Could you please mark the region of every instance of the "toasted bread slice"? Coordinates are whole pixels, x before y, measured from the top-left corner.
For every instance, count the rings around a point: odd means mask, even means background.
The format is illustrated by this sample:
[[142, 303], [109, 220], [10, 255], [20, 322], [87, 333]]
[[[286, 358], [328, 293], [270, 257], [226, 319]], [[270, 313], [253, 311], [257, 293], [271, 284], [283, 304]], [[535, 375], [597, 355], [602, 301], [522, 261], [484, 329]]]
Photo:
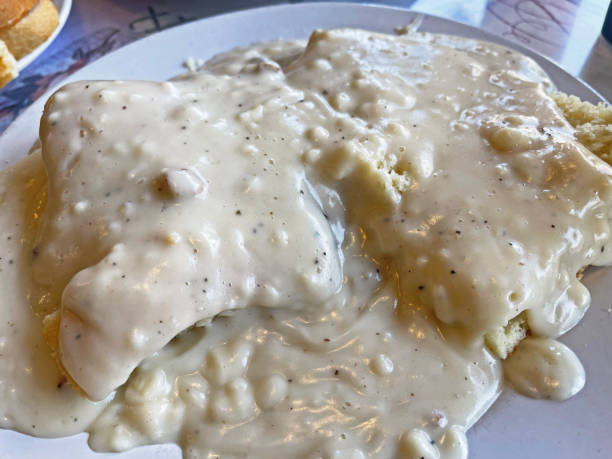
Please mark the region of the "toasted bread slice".
[[15, 24], [10, 27], [6, 28], [0, 30], [0, 40], [4, 41], [9, 49], [16, 59], [19, 59], [33, 50], [50, 36], [57, 27], [59, 23], [59, 18], [58, 11], [50, 0], [39, 0], [32, 10], [28, 14]]

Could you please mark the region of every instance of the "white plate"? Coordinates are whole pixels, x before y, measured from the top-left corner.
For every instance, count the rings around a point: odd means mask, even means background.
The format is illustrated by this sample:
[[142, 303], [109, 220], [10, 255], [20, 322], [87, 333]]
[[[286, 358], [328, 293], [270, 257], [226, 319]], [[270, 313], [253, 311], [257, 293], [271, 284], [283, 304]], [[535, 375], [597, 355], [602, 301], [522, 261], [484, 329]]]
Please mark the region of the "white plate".
[[65, 24], [72, 5], [72, 0], [52, 0], [59, 13], [59, 22], [56, 28], [46, 41], [42, 43], [32, 51], [17, 61], [17, 67], [20, 72], [35, 59], [51, 44]]
[[[612, 308], [612, 268], [589, 271], [584, 279], [593, 296], [591, 310], [576, 328], [562, 338], [581, 358], [587, 373], [587, 383], [583, 391], [568, 401], [561, 403], [531, 400], [507, 391], [469, 433], [471, 458], [521, 459], [538, 458], [609, 458], [612, 450], [612, 392], [609, 385], [612, 380]], [[206, 58], [235, 46], [278, 38], [306, 38], [312, 29], [350, 26], [391, 33], [395, 27], [404, 25], [413, 19], [416, 13], [389, 7], [335, 3], [314, 3], [275, 6], [237, 12], [196, 21], [143, 39], [110, 54], [70, 76], [65, 82], [82, 79], [166, 79], [184, 71], [182, 64], [187, 57]], [[475, 28], [432, 16], [425, 16], [420, 30], [447, 33], [488, 40], [515, 48], [538, 61], [560, 89], [592, 102], [603, 100], [596, 92], [545, 58], [527, 49]], [[98, 458], [107, 456], [94, 454], [87, 448], [85, 434], [65, 439], [40, 440], [0, 429], [0, 458]], [[24, 155], [37, 137], [37, 129], [46, 94], [30, 107], [0, 136], [0, 159], [11, 162]], [[181, 457], [176, 446], [165, 445], [140, 448], [110, 457], [120, 459], [128, 458]]]

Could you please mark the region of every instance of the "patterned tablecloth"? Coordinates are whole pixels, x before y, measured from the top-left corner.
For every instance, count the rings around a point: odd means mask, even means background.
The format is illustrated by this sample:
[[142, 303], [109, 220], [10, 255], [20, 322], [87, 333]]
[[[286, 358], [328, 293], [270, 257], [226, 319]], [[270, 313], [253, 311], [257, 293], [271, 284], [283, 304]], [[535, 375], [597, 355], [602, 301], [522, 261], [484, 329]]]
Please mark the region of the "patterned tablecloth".
[[[183, 0], [74, 0], [67, 23], [54, 42], [31, 64], [22, 71], [18, 78], [0, 90], [0, 133], [5, 130], [15, 117], [48, 89], [88, 63], [125, 44], [148, 35], [186, 22], [220, 13], [246, 8], [287, 2], [255, 0], [228, 0], [224, 2]], [[382, 2], [371, 2], [403, 7], [452, 19], [479, 27], [531, 47], [558, 62], [571, 73], [584, 79], [608, 99], [612, 99], [612, 46], [601, 37], [600, 32], [610, 0], [389, 0]]]

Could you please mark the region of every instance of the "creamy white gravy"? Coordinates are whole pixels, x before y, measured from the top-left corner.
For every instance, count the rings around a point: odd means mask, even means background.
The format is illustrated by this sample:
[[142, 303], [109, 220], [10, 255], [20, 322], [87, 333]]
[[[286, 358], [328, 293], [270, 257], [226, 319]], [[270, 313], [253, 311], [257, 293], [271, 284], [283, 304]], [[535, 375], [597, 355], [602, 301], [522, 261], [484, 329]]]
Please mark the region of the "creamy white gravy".
[[[279, 42], [235, 50], [213, 59], [202, 69], [169, 82], [77, 82], [60, 89], [47, 103], [41, 125], [41, 149], [0, 177], [0, 302], [5, 320], [0, 324], [0, 426], [36, 435], [55, 436], [88, 430], [93, 449], [119, 451], [147, 443], [178, 442], [186, 457], [467, 457], [466, 431], [498, 396], [503, 378], [500, 362], [485, 348], [482, 337], [525, 310], [532, 334], [504, 364], [504, 371], [518, 390], [531, 396], [563, 399], [579, 391], [585, 379], [576, 355], [552, 339], [575, 325], [589, 305], [589, 293], [575, 275], [584, 265], [609, 263], [611, 168], [573, 140], [573, 132], [544, 90], [551, 84], [533, 61], [497, 45], [417, 32], [399, 38], [355, 30], [315, 31], [308, 42]], [[40, 330], [43, 316], [47, 338], [71, 383], [60, 373]]]
[[503, 367], [508, 380], [518, 392], [533, 398], [542, 398], [560, 400], [564, 400], [573, 396], [583, 388], [585, 383], [585, 371], [580, 361], [573, 351], [560, 342], [546, 338], [529, 337], [522, 341], [504, 363]]

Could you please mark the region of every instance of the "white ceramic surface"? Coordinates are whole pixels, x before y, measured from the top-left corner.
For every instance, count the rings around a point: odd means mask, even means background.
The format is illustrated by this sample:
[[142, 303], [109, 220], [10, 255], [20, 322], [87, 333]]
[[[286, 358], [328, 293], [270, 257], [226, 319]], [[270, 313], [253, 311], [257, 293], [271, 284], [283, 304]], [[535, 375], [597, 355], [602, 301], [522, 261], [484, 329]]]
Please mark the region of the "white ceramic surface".
[[[562, 403], [530, 400], [508, 391], [504, 393], [492, 408], [469, 432], [470, 457], [479, 459], [606, 458], [612, 457], [612, 307], [612, 268], [588, 270], [585, 280], [593, 295], [592, 306], [585, 318], [577, 327], [562, 338], [581, 358], [587, 373], [587, 383], [583, 391], [570, 400]], [[313, 28], [356, 27], [391, 33], [395, 27], [404, 25], [412, 20], [416, 13], [388, 7], [339, 3], [315, 3], [275, 6], [237, 12], [196, 21], [146, 38], [113, 52], [72, 75], [65, 82], [83, 79], [166, 79], [184, 71], [182, 64], [187, 57], [206, 58], [235, 46], [278, 38], [306, 38]], [[27, 458], [99, 458], [108, 456], [93, 453], [87, 447], [85, 434], [69, 438], [50, 440], [36, 439], [0, 429], [0, 459]], [[516, 49], [537, 59], [559, 88], [593, 102], [602, 100], [598, 94], [547, 59], [503, 39], [468, 26], [432, 16], [424, 16], [421, 30], [459, 35], [493, 41]], [[0, 160], [6, 165], [25, 155], [37, 136], [38, 123], [47, 94], [30, 106], [0, 137]], [[180, 457], [180, 453], [174, 444], [141, 448], [107, 457], [121, 459]]]
[[21, 71], [34, 60], [51, 44], [65, 24], [69, 14], [72, 4], [72, 0], [52, 0], [58, 10], [59, 16], [59, 22], [56, 28], [46, 41], [42, 43], [36, 48], [34, 50], [17, 61], [17, 67], [19, 71]]

